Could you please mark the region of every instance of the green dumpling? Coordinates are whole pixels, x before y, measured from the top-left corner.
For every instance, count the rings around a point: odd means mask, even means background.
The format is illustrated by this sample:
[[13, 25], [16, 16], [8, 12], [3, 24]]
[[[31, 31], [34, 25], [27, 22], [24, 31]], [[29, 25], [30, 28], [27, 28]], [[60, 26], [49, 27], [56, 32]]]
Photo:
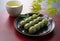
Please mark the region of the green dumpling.
[[24, 25], [25, 30], [26, 29], [28, 29], [32, 26], [28, 23]]
[[30, 20], [28, 18], [24, 20], [27, 24]]
[[34, 27], [35, 28], [37, 29], [35, 30], [39, 30], [40, 29], [40, 25], [39, 24], [35, 24]]
[[37, 17], [37, 18], [38, 21], [42, 21], [43, 19], [43, 17]]
[[34, 18], [33, 23], [35, 23], [35, 24], [39, 22], [36, 18], [35, 20]]
[[30, 21], [29, 23], [32, 27], [35, 23], [33, 21]]
[[35, 24], [39, 22], [40, 20], [41, 22], [43, 18], [39, 17], [37, 17], [37, 18], [32, 21], [35, 23]]
[[43, 19], [43, 21], [42, 21], [44, 25], [47, 25], [48, 24], [48, 20], [47, 19]]
[[32, 19], [34, 19], [38, 17], [38, 15], [34, 14], [30, 17], [32, 17]]
[[27, 19], [31, 21], [32, 19], [32, 17], [30, 17]]
[[29, 28], [29, 33], [35, 33], [36, 32], [36, 28], [33, 26]]
[[27, 17], [24, 21], [27, 23], [31, 21], [32, 19], [30, 16], [28, 19]]
[[22, 21], [18, 23], [22, 26], [25, 25], [25, 21]]
[[39, 24], [40, 28], [44, 27], [44, 23], [42, 22], [37, 23]]
[[25, 30], [26, 29], [30, 29], [28, 28], [34, 25], [33, 21], [30, 21], [30, 22], [24, 25]]

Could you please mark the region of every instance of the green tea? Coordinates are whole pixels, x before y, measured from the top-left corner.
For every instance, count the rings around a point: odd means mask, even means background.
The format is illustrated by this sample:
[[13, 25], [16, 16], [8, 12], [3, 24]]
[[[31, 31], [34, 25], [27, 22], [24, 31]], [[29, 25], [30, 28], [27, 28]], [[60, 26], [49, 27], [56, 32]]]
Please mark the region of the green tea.
[[10, 6], [20, 6], [20, 3], [16, 2], [8, 2], [7, 5]]

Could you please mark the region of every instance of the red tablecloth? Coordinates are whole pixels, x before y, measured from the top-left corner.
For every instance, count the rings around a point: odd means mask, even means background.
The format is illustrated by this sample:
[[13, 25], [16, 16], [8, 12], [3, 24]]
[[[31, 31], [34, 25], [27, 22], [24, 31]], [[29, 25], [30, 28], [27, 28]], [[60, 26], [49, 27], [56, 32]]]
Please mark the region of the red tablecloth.
[[56, 26], [53, 32], [45, 36], [41, 37], [31, 37], [25, 36], [18, 32], [16, 30], [14, 27], [14, 22], [15, 18], [9, 17], [8, 13], [5, 11], [0, 11], [0, 41], [60, 41], [60, 15], [56, 16], [54, 19], [55, 23], [56, 21]]

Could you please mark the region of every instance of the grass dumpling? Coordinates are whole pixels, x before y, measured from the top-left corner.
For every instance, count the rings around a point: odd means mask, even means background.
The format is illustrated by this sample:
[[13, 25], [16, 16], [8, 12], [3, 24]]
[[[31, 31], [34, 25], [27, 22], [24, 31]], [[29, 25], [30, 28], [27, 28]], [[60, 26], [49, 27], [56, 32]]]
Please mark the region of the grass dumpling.
[[43, 19], [43, 21], [42, 21], [44, 25], [47, 25], [48, 24], [48, 20], [47, 19]]
[[34, 19], [38, 17], [38, 15], [34, 14], [30, 17], [32, 17], [32, 19]]
[[25, 25], [25, 21], [22, 21], [18, 23], [22, 26]]
[[36, 32], [36, 28], [33, 26], [31, 27], [30, 27], [28, 31], [30, 32], [28, 33], [35, 33]]
[[35, 14], [29, 17], [24, 20], [25, 22], [29, 22], [34, 19], [37, 18], [37, 15]]
[[25, 30], [26, 29], [30, 29], [28, 28], [34, 25], [34, 24], [33, 20], [32, 22], [31, 20], [30, 22], [24, 25]]
[[39, 22], [40, 20], [41, 22], [43, 18], [39, 17], [37, 17], [37, 18], [32, 21], [35, 23], [35, 24]]
[[43, 17], [37, 17], [37, 20], [42, 21], [43, 19]]
[[44, 23], [42, 22], [37, 23], [39, 24], [39, 25], [41, 29], [44, 25]]
[[34, 19], [33, 21], [35, 24], [39, 22], [37, 19]]
[[32, 19], [30, 16], [28, 19], [27, 17], [24, 21], [27, 23], [31, 21]]
[[24, 25], [25, 30], [26, 29], [28, 29], [32, 26], [28, 23]]
[[37, 16], [36, 14], [33, 15], [25, 19], [19, 23], [22, 27], [23, 26], [27, 23], [28, 23], [32, 20], [38, 17]]
[[35, 24], [34, 27], [35, 28], [37, 29], [35, 30], [39, 30], [40, 29], [40, 25], [39, 24]]
[[44, 17], [39, 17], [38, 15], [34, 14], [33, 15], [25, 19], [18, 23], [22, 26], [24, 26], [24, 30], [25, 29], [30, 33], [34, 33], [39, 30], [43, 27], [48, 24], [48, 20], [43, 18]]
[[29, 23], [32, 27], [35, 23], [33, 21], [30, 21]]

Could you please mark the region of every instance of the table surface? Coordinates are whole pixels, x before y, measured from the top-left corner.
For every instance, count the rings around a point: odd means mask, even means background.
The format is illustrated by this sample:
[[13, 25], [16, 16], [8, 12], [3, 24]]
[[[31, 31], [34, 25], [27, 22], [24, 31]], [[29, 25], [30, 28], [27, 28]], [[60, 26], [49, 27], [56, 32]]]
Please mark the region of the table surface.
[[[18, 32], [16, 30], [14, 26], [14, 20], [17, 18], [14, 18], [10, 17], [6, 10], [2, 9], [4, 10], [0, 10], [0, 41], [60, 41], [60, 14], [58, 14], [55, 16], [53, 20], [54, 20], [56, 24], [55, 28], [53, 32], [45, 36], [41, 37], [31, 37], [25, 36]], [[40, 10], [43, 12], [41, 13], [46, 13], [45, 10], [45, 9]], [[27, 8], [26, 6], [25, 8]], [[2, 6], [2, 8], [3, 8], [3, 7]], [[24, 10], [25, 12], [25, 9]], [[24, 12], [23, 11], [23, 13], [24, 13]]]

